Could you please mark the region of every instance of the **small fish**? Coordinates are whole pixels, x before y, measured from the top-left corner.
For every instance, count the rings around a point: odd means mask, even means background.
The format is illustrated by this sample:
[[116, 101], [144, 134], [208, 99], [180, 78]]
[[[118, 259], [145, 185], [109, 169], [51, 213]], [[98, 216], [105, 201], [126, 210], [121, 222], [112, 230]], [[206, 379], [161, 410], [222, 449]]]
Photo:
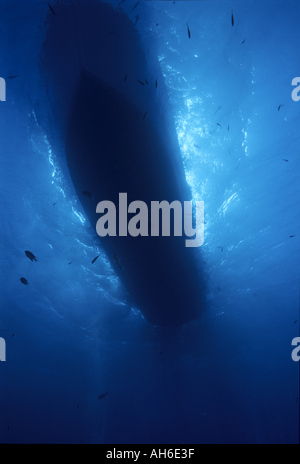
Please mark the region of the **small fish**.
[[191, 35], [190, 30], [187, 22], [188, 37], [191, 38]]
[[245, 41], [245, 38], [242, 42], [243, 45]]
[[219, 106], [215, 112], [214, 114], [215, 114], [220, 110], [222, 106]]
[[141, 81], [137, 79], [136, 79], [140, 84], [144, 86], [145, 84]]
[[131, 10], [132, 12], [139, 4], [139, 0], [133, 7]]
[[55, 13], [53, 9], [47, 1], [48, 6], [50, 10], [53, 14], [54, 16], [55, 14]]
[[89, 198], [90, 199], [94, 199], [93, 195], [89, 192], [87, 191], [82, 191], [82, 195], [83, 194]]
[[53, 205], [53, 206], [57, 204], [57, 203], [56, 201]]
[[117, 256], [115, 255], [113, 255], [113, 257], [118, 266], [122, 269], [123, 269], [123, 268], [119, 262]]
[[68, 265], [72, 264], [72, 262], [69, 262]]
[[157, 89], [157, 80], [156, 78], [155, 86]]
[[147, 114], [147, 110], [143, 116], [143, 118], [144, 120]]
[[216, 247], [221, 249], [221, 252], [223, 252], [223, 247], [222, 246], [218, 246]]
[[92, 263], [96, 263], [95, 262], [99, 257], [101, 255], [96, 256], [94, 259], [93, 259], [91, 263], [94, 264]]
[[289, 160], [285, 159], [283, 159], [284, 161], [289, 162]]
[[229, 130], [229, 124], [228, 126], [228, 132]]
[[21, 75], [10, 75], [6, 78], [9, 79], [14, 79], [20, 76]]
[[145, 79], [146, 84], [149, 85], [149, 82]]
[[107, 391], [106, 393], [102, 394], [98, 397], [99, 400], [104, 398], [108, 393]]
[[295, 324], [299, 321], [297, 320], [293, 323]]
[[21, 283], [25, 284], [23, 285], [28, 285], [29, 284], [27, 280], [23, 277], [21, 278], [20, 279]]
[[231, 23], [233, 27], [234, 25], [234, 18], [232, 10], [231, 11]]
[[13, 333], [11, 337], [14, 337], [15, 333], [14, 335]]
[[124, 81], [126, 82], [127, 78], [127, 73], [124, 77]]
[[284, 104], [280, 104], [278, 107], [278, 112], [284, 105]]
[[221, 124], [217, 123], [216, 124], [221, 127], [222, 127]]
[[295, 235], [290, 235], [289, 238], [291, 238], [295, 237]]
[[135, 21], [134, 25], [136, 25], [139, 19], [140, 19], [140, 18], [138, 13], [135, 17], [136, 20]]
[[33, 262], [34, 260], [35, 262], [38, 261], [36, 256], [32, 253], [29, 251], [25, 251], [25, 255]]

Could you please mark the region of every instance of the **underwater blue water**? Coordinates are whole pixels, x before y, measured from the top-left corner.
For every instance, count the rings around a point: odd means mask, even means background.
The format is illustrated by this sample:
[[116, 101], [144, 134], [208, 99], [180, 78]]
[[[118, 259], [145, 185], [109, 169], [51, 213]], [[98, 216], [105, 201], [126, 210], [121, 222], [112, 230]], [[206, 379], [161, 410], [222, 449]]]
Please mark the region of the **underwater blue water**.
[[[46, 30], [47, 2], [39, 0], [0, 0], [0, 76], [6, 79], [6, 102], [0, 102], [0, 234], [0, 336], [6, 341], [6, 362], [0, 362], [0, 443], [166, 443], [171, 444], [220, 443], [299, 443], [299, 364], [291, 359], [292, 339], [299, 336], [299, 257], [300, 103], [292, 100], [292, 79], [300, 74], [298, 57], [300, 5], [299, 1], [143, 1], [132, 11], [135, 0], [125, 0], [120, 6], [136, 24], [149, 60], [159, 59], [168, 92], [160, 97], [170, 101], [169, 124], [175, 124], [187, 178], [195, 199], [205, 201], [205, 236], [197, 257], [205, 272], [207, 306], [202, 318], [181, 327], [164, 329], [147, 324], [137, 309], [128, 307], [126, 291], [114, 273], [101, 247], [101, 243], [85, 217], [68, 174], [63, 171], [61, 160], [65, 153], [54, 152], [35, 114], [43, 110], [43, 92], [39, 56]], [[23, 254], [26, 249], [38, 256], [38, 262], [32, 262]], [[25, 277], [30, 285], [22, 285], [20, 277]], [[92, 265], [90, 261], [99, 254], [100, 258]], [[234, 27], [231, 23], [231, 10], [234, 16]], [[108, 391], [104, 399], [97, 398]]]

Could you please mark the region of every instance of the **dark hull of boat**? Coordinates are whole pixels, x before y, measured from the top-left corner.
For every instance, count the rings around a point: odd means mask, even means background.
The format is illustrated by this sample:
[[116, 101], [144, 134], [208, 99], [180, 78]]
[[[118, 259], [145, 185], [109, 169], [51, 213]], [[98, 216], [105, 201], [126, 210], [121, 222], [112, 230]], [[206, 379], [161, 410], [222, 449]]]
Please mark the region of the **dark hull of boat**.
[[[115, 204], [117, 213], [117, 236], [108, 236], [99, 238], [113, 267], [128, 291], [132, 304], [138, 308], [149, 323], [164, 326], [175, 326], [198, 318], [203, 308], [201, 280], [196, 268], [195, 249], [185, 247], [185, 236], [174, 237], [171, 220], [171, 236], [151, 236], [150, 210], [152, 201], [191, 200], [183, 196], [189, 191], [185, 184], [182, 167], [172, 161], [172, 143], [164, 124], [154, 79], [148, 76], [147, 66], [132, 24], [127, 18], [106, 5], [96, 5], [92, 2], [77, 6], [62, 6], [51, 20], [48, 36], [45, 43], [43, 58], [45, 68], [49, 72], [54, 101], [53, 114], [64, 136], [66, 155], [72, 181], [85, 212], [94, 230], [101, 215], [95, 212], [98, 202], [109, 200]], [[128, 204], [139, 199], [147, 204], [149, 215], [149, 236], [119, 236], [118, 224], [119, 202], [119, 193], [127, 193]], [[143, 86], [135, 77], [147, 76], [152, 85], [150, 89], [145, 81]], [[91, 32], [97, 14], [102, 25], [97, 33], [98, 28]], [[118, 31], [112, 34], [104, 34], [103, 29], [108, 21], [110, 30]], [[121, 55], [119, 48], [129, 41], [130, 49], [122, 49]], [[106, 40], [106, 46], [99, 44], [101, 40]], [[91, 198], [81, 192], [91, 192]], [[128, 221], [135, 215], [128, 213]], [[97, 65], [100, 56], [101, 66]], [[92, 24], [89, 28], [89, 16]], [[121, 35], [117, 41], [117, 32]]]

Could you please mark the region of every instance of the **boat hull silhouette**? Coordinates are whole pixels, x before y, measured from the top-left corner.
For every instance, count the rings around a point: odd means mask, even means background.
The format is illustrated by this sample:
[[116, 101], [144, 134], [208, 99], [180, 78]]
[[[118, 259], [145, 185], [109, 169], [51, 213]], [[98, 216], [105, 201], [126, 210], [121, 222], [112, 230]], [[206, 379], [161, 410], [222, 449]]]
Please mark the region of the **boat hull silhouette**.
[[[48, 78], [48, 88], [52, 101], [52, 117], [59, 131], [63, 134], [66, 156], [71, 178], [83, 208], [94, 230], [100, 216], [96, 211], [97, 203], [106, 200], [113, 202], [117, 209], [117, 236], [98, 237], [113, 267], [130, 295], [130, 303], [138, 309], [150, 324], [166, 326], [175, 326], [198, 318], [203, 308], [203, 290], [195, 259], [195, 249], [185, 247], [185, 236], [174, 236], [172, 213], [171, 215], [171, 236], [156, 236], [151, 236], [150, 201], [189, 201], [191, 197], [185, 178], [177, 147], [164, 114], [164, 105], [160, 103], [157, 81], [164, 85], [158, 68], [151, 74], [136, 32], [128, 18], [108, 5], [94, 2], [82, 4], [61, 5], [54, 8], [43, 50], [43, 65]], [[145, 202], [149, 210], [148, 236], [119, 236], [119, 193], [127, 193], [128, 204], [137, 200]], [[128, 213], [128, 220], [135, 215]]]

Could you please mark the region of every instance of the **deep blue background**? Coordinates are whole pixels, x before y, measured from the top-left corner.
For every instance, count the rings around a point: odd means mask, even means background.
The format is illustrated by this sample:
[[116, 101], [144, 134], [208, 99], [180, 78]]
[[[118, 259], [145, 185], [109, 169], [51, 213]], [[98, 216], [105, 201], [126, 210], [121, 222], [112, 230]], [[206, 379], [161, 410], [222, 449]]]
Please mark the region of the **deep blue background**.
[[[54, 152], [42, 128], [36, 122], [35, 113], [41, 111], [43, 87], [39, 65], [39, 55], [47, 26], [45, 19], [49, 9], [45, 1], [33, 0], [23, 1], [2, 0], [0, 19], [0, 76], [21, 75], [15, 79], [7, 79], [7, 102], [0, 102], [0, 146], [1, 154], [0, 211], [1, 225], [0, 336], [6, 340], [7, 361], [0, 364], [0, 442], [178, 443], [297, 443], [299, 438], [299, 364], [291, 361], [292, 341], [299, 333], [299, 286], [299, 123], [300, 103], [291, 100], [292, 78], [299, 76], [300, 6], [298, 1], [237, 2], [233, 1], [143, 2], [131, 12], [136, 0], [127, 0], [120, 6], [134, 22], [137, 12], [140, 18], [137, 24], [150, 63], [157, 56], [168, 88], [160, 99], [170, 99], [170, 124], [175, 123], [187, 177], [195, 198], [205, 202], [205, 241], [199, 253], [199, 262], [204, 266], [207, 283], [207, 310], [200, 320], [177, 329], [163, 329], [147, 325], [138, 312], [125, 304], [126, 293], [102, 252], [98, 238], [86, 220], [70, 180], [60, 168], [63, 153]], [[40, 260], [36, 263], [29, 262], [24, 250], [31, 250]], [[29, 286], [21, 285], [20, 276], [28, 279]], [[102, 255], [93, 266], [90, 261], [98, 254]], [[231, 27], [231, 9], [234, 13], [235, 25]], [[99, 401], [98, 396], [107, 391], [109, 395]], [[189, 40], [186, 23], [192, 32]]]

